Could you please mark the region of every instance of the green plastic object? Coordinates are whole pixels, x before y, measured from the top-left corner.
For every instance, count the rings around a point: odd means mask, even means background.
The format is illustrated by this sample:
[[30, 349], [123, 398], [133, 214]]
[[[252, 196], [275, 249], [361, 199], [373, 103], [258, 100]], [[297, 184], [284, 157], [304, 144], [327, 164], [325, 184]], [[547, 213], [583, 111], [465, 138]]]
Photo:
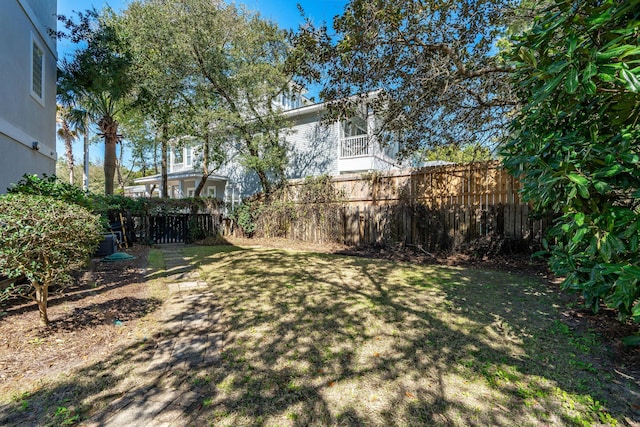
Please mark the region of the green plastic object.
[[103, 258], [102, 261], [105, 262], [110, 262], [128, 260], [132, 260], [136, 258], [137, 257], [121, 252], [117, 252]]

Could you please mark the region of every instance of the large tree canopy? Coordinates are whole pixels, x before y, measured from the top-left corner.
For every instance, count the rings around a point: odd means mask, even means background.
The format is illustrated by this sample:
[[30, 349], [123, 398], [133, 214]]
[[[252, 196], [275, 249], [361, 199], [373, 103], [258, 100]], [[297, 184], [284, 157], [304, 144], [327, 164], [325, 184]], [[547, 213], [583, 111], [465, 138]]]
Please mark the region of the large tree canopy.
[[139, 74], [140, 93], [144, 96], [147, 109], [160, 124], [163, 136], [175, 137], [180, 134], [194, 137], [202, 149], [200, 163], [204, 177], [196, 191], [200, 190], [206, 179], [229, 154], [235, 152], [245, 165], [256, 172], [265, 192], [270, 192], [273, 180], [282, 179], [286, 158], [286, 151], [279, 131], [287, 125], [278, 111], [273, 108], [275, 97], [288, 89], [290, 80], [284, 70], [284, 66], [288, 48], [284, 33], [271, 23], [254, 14], [222, 1], [198, 0], [164, 1], [147, 0], [132, 2], [124, 13], [123, 22], [126, 34], [129, 38]]
[[640, 322], [640, 0], [612, 0], [604, 2], [557, 1], [514, 48], [512, 55], [518, 69], [515, 78], [519, 98], [526, 104], [512, 126], [513, 136], [504, 149], [505, 163], [524, 185], [524, 197], [540, 210], [560, 213], [549, 238], [550, 266], [554, 272], [565, 277], [564, 287], [582, 292], [587, 304], [597, 311], [601, 301]]
[[405, 154], [421, 149], [447, 145], [493, 143], [504, 139], [510, 112], [516, 104], [508, 76], [513, 68], [503, 60], [499, 44], [509, 31], [520, 28], [527, 17], [527, 7], [514, 0], [351, 0], [342, 15], [335, 18], [333, 24], [334, 35], [324, 26], [316, 26], [307, 21], [294, 38], [295, 49], [291, 63], [301, 68], [306, 81], [319, 81], [324, 85], [320, 95], [331, 104], [331, 119], [346, 116], [365, 99], [381, 121], [381, 134], [390, 137], [402, 137]]

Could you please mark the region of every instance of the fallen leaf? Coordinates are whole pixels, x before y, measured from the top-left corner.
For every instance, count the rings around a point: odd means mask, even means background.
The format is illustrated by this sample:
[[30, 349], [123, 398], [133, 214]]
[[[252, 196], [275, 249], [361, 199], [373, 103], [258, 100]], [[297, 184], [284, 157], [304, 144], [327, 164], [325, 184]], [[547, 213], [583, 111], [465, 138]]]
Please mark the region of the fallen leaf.
[[408, 391], [405, 391], [405, 396], [409, 398], [415, 398], [415, 395], [412, 393]]
[[335, 382], [334, 381], [330, 381], [328, 384], [329, 387], [333, 387], [335, 384]]
[[377, 352], [372, 355], [377, 358], [378, 357], [381, 355]]

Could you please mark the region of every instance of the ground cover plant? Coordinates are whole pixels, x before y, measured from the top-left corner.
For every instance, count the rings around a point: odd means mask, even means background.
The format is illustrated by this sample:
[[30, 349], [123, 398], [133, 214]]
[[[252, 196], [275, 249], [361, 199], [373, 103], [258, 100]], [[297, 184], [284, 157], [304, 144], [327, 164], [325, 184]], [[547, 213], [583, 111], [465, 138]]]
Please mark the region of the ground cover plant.
[[[217, 362], [195, 368], [177, 367], [160, 376], [148, 369], [176, 317], [163, 315], [165, 307], [153, 315], [157, 324], [150, 333], [114, 350], [95, 363], [27, 392], [17, 389], [0, 401], [0, 425], [28, 419], [47, 425], [72, 424], [90, 418], [119, 397], [163, 389], [189, 392], [199, 400], [187, 410], [187, 425], [387, 425], [632, 425], [640, 420], [636, 399], [640, 389], [633, 367], [618, 363], [612, 370], [610, 352], [593, 330], [576, 327], [564, 318], [562, 302], [556, 288], [531, 277], [489, 270], [425, 265], [310, 252], [231, 246], [206, 247], [194, 246], [183, 249], [192, 269], [208, 284], [207, 299], [188, 303], [210, 305], [220, 312], [218, 331], [222, 336]], [[157, 251], [152, 257], [156, 271], [146, 273], [148, 277], [163, 277], [163, 262]]]

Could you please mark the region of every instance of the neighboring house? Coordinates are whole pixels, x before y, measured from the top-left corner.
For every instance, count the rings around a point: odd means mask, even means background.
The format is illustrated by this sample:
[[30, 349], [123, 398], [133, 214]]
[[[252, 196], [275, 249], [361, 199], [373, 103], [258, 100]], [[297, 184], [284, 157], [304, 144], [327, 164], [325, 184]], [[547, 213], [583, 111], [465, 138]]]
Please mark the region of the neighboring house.
[[2, 75], [0, 82], [0, 194], [5, 192], [10, 185], [19, 181], [24, 174], [54, 174], [56, 157], [55, 130], [56, 98], [56, 66], [57, 58], [55, 33], [57, 26], [57, 0], [2, 0], [0, 4], [0, 67]]
[[[289, 120], [291, 128], [283, 129], [282, 133], [289, 149], [289, 163], [285, 172], [288, 179], [297, 179], [311, 176], [328, 175], [332, 176], [344, 174], [386, 170], [398, 167], [396, 162], [397, 146], [382, 148], [374, 136], [375, 126], [375, 119], [371, 113], [365, 112], [349, 121], [326, 124], [320, 123], [327, 106], [323, 103], [315, 104], [298, 94], [290, 96], [280, 96], [278, 101], [285, 117]], [[209, 178], [201, 196], [217, 197], [232, 204], [238, 203], [241, 199], [260, 191], [259, 181], [255, 173], [244, 168], [233, 158]], [[193, 167], [197, 164], [198, 146], [175, 147], [171, 150], [168, 174], [168, 193], [171, 198], [191, 197], [202, 175]], [[127, 187], [125, 193], [131, 196], [156, 196], [160, 195], [161, 175], [154, 175], [134, 180], [137, 186]]]

